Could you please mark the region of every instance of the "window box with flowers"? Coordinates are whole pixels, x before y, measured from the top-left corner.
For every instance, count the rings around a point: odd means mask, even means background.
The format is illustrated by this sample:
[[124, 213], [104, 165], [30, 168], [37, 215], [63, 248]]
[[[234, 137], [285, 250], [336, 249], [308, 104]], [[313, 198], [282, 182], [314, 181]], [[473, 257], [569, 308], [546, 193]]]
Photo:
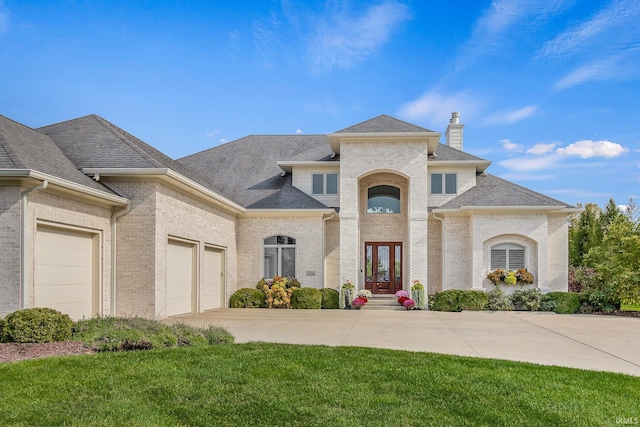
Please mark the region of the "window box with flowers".
[[532, 273], [528, 272], [526, 268], [521, 268], [515, 271], [510, 271], [499, 269], [492, 271], [486, 277], [497, 287], [502, 284], [509, 286], [512, 286], [517, 284], [521, 286], [529, 285], [534, 283], [534, 277]]

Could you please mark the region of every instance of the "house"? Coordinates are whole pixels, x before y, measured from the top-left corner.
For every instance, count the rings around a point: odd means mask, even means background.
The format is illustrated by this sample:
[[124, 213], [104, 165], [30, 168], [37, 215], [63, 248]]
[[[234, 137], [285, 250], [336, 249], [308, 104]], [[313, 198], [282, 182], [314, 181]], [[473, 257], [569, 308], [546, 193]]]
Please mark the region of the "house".
[[296, 276], [305, 287], [336, 287], [348, 280], [379, 295], [409, 288], [413, 279], [427, 284], [429, 294], [448, 289], [492, 289], [486, 275], [495, 268], [516, 269], [524, 266], [535, 275], [535, 285], [544, 292], [567, 290], [567, 216], [578, 211], [574, 207], [486, 173], [491, 162], [463, 152], [463, 126], [454, 112], [442, 142], [440, 133], [383, 115], [327, 135], [252, 135], [176, 160], [171, 158], [95, 114], [34, 130], [0, 115], [0, 317], [23, 307], [50, 306], [78, 318], [112, 314], [164, 317], [225, 307], [232, 292], [243, 287], [253, 287], [261, 277]]

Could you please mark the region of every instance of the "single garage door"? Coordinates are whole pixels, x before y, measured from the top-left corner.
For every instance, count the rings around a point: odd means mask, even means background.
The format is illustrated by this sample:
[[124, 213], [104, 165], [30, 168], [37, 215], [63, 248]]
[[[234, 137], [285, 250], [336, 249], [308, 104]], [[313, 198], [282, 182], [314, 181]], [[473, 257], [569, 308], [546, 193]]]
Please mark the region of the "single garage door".
[[179, 315], [192, 312], [193, 308], [195, 253], [195, 245], [190, 243], [172, 240], [168, 241], [167, 260], [167, 316]]
[[92, 317], [97, 314], [96, 269], [96, 234], [42, 226], [38, 226], [35, 239], [34, 306], [52, 308], [67, 314], [74, 320]]
[[225, 277], [224, 262], [224, 250], [219, 248], [206, 247], [204, 253], [204, 281], [202, 285], [201, 296], [201, 304], [202, 310], [208, 310], [221, 308], [226, 306], [224, 300], [225, 296], [224, 291]]

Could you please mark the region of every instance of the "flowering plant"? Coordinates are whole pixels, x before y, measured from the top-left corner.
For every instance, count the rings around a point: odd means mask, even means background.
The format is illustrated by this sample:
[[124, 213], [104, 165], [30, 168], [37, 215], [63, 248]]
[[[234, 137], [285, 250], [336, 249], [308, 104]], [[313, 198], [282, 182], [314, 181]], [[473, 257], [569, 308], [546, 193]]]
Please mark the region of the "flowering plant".
[[413, 280], [412, 283], [413, 284], [411, 288], [413, 290], [424, 290], [424, 285], [418, 280]]
[[366, 302], [368, 302], [368, 299], [372, 297], [372, 292], [366, 289], [361, 289], [363, 290], [358, 291], [356, 295], [361, 298]]
[[357, 297], [351, 302], [351, 306], [356, 309], [358, 310], [365, 305], [367, 301], [363, 298], [361, 297]]
[[416, 305], [414, 300], [410, 299], [406, 299], [402, 304], [407, 310], [410, 310], [414, 308], [415, 306]]
[[408, 292], [404, 290], [400, 290], [396, 292], [395, 295], [396, 298], [404, 297], [408, 298], [409, 296]]
[[408, 296], [402, 296], [397, 299], [399, 300], [397, 300], [400, 305], [403, 305], [405, 301], [409, 299]]
[[342, 284], [342, 288], [347, 289], [355, 289], [355, 287], [348, 279], [346, 282]]
[[518, 284], [522, 286], [525, 285], [534, 283], [534, 276], [525, 268], [521, 268], [516, 271], [509, 271], [501, 269], [497, 269], [491, 272], [487, 275], [487, 279], [488, 279], [496, 286], [502, 283], [509, 285], [513, 285]]

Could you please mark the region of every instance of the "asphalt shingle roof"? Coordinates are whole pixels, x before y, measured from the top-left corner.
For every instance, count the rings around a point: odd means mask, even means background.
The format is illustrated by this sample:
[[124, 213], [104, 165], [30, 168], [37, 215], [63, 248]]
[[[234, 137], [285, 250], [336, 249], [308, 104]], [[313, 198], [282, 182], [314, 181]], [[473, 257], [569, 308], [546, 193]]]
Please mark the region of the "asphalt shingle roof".
[[437, 155], [429, 157], [428, 162], [448, 161], [473, 161], [486, 162], [487, 160], [475, 156], [463, 151], [450, 147], [445, 144], [439, 143], [436, 149], [435, 154]]
[[507, 207], [518, 206], [541, 207], [549, 207], [553, 206], [570, 208], [573, 207], [562, 202], [513, 183], [502, 179], [495, 176], [483, 173], [476, 176], [476, 186], [470, 189], [459, 196], [437, 208], [440, 209], [458, 209], [466, 206], [479, 207]]
[[0, 167], [12, 169], [28, 169], [43, 173], [110, 194], [114, 193], [102, 185], [83, 174], [53, 141], [45, 135], [33, 129], [5, 117], [0, 116], [0, 156]]
[[407, 132], [433, 132], [431, 130], [417, 126], [413, 124], [383, 114], [376, 117], [338, 131], [335, 133], [384, 133]]
[[318, 156], [325, 156], [331, 152], [325, 135], [252, 135], [179, 159], [179, 163], [205, 177], [211, 185], [216, 187], [221, 194], [245, 207], [257, 208], [292, 209], [327, 208], [327, 206], [291, 186], [291, 176], [281, 177], [282, 169], [277, 165], [278, 161], [290, 159], [307, 160], [318, 160]]
[[148, 144], [95, 114], [59, 123], [39, 128], [38, 131], [49, 136], [79, 169], [90, 168], [168, 168], [202, 185], [209, 186], [206, 180]]

